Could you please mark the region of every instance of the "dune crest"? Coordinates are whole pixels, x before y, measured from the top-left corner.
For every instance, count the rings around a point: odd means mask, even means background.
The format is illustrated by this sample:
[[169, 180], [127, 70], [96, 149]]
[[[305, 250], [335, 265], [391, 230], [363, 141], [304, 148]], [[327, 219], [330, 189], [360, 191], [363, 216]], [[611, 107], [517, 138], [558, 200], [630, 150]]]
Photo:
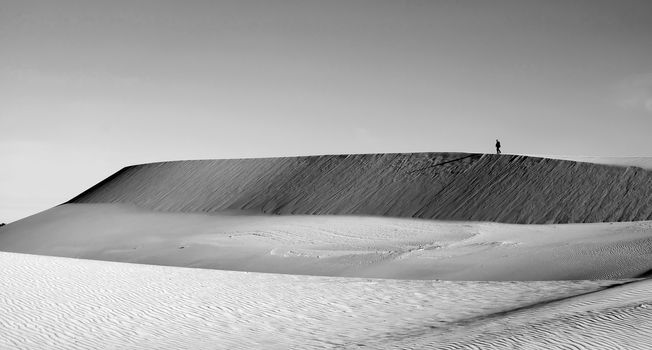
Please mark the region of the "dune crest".
[[275, 158], [183, 161], [146, 164], [126, 167], [73, 199], [68, 203], [125, 203], [156, 210], [178, 212], [215, 212], [239, 210], [276, 214], [290, 214], [367, 215], [452, 220], [490, 221], [506, 223], [583, 223], [652, 220], [652, 171], [633, 167], [621, 167], [524, 156], [453, 153], [406, 153], [392, 154], [333, 155]]

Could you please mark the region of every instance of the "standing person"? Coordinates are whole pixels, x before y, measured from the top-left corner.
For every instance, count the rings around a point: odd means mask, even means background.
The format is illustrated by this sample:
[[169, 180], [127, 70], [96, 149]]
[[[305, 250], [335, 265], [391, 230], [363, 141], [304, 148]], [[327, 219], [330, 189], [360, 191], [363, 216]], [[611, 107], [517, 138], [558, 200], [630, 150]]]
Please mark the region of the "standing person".
[[497, 139], [496, 138], [496, 143], [495, 145], [497, 154], [501, 154], [501, 150], [500, 149], [501, 145], [499, 140]]

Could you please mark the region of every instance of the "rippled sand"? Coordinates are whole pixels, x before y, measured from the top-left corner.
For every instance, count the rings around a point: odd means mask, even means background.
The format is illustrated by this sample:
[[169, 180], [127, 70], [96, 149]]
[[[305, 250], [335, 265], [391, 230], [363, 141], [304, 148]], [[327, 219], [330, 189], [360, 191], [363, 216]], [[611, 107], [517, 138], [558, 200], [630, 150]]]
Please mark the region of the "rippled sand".
[[45, 349], [80, 349], [97, 348], [160, 349], [341, 348], [479, 348], [591, 348], [646, 348], [652, 326], [652, 283], [647, 281], [455, 282], [321, 277], [237, 272], [130, 264], [8, 253], [0, 253], [0, 334], [0, 348]]
[[[442, 153], [355, 155], [156, 163], [125, 168], [67, 203], [1, 228], [0, 234], [0, 337], [0, 349], [263, 349], [371, 348], [380, 349], [647, 349], [652, 328], [652, 281], [640, 278], [652, 275], [652, 220], [651, 196], [652, 172], [631, 165], [650, 165], [639, 159], [620, 160], [598, 159], [598, 163], [625, 165], [629, 168], [521, 156]], [[443, 222], [425, 219], [462, 220]]]
[[158, 212], [120, 204], [66, 204], [4, 227], [0, 233], [0, 250], [14, 252], [139, 263], [245, 271], [334, 276], [416, 279], [477, 280], [549, 280], [630, 278], [644, 275], [652, 270], [652, 221], [637, 222], [553, 225], [520, 225], [468, 222], [448, 222], [403, 218], [315, 215], [311, 216], [241, 215], [218, 215]]
[[227, 210], [250, 210], [258, 213], [328, 215], [365, 215], [465, 221], [484, 221], [527, 224], [614, 222], [652, 220], [652, 171], [648, 170], [516, 155], [469, 154], [465, 153], [389, 153], [268, 158], [177, 161], [136, 165], [124, 168], [73, 199], [69, 203], [114, 203], [133, 204], [144, 208], [175, 212], [219, 212]]

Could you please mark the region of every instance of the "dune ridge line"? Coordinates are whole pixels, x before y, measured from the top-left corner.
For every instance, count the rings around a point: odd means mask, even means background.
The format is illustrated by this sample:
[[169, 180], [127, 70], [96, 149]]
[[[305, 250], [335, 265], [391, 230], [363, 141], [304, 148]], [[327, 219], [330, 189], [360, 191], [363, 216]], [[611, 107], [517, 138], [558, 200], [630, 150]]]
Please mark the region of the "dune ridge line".
[[603, 165], [563, 160], [514, 155], [497, 155], [470, 153], [398, 153], [394, 154], [363, 154], [161, 162], [126, 167], [66, 203], [127, 203], [155, 210], [177, 212], [215, 212], [239, 210], [273, 214], [343, 215], [367, 215], [449, 220], [464, 220], [527, 224], [580, 223], [652, 220], [652, 171], [640, 168]]

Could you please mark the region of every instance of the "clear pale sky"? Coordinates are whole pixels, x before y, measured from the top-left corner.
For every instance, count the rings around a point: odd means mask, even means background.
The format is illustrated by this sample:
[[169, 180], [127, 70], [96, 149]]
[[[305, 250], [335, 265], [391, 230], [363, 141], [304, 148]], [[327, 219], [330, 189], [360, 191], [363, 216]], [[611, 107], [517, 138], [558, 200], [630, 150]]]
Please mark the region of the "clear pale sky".
[[437, 151], [492, 152], [495, 138], [501, 139], [504, 153], [563, 155], [652, 155], [652, 0], [504, 0], [410, 0], [388, 0], [78, 1], [0, 1], [0, 222], [9, 222], [62, 203], [126, 165], [165, 160], [355, 153]]

